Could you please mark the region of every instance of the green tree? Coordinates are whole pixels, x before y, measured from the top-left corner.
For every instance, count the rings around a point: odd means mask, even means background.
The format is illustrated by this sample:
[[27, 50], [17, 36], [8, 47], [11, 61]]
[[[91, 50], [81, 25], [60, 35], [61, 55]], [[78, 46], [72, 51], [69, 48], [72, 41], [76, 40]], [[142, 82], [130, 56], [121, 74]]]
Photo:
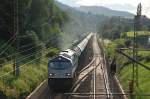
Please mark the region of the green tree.
[[[39, 55], [42, 51], [42, 48], [45, 48], [42, 46], [44, 46], [42, 42], [40, 41], [38, 37], [34, 31], [26, 31], [25, 35], [26, 33], [26, 37], [24, 37], [21, 39], [20, 40], [20, 44], [19, 42], [20, 46], [20, 51], [24, 51], [23, 55], [24, 54], [31, 54], [35, 53], [35, 56], [37, 52]], [[27, 50], [29, 51], [26, 51]]]

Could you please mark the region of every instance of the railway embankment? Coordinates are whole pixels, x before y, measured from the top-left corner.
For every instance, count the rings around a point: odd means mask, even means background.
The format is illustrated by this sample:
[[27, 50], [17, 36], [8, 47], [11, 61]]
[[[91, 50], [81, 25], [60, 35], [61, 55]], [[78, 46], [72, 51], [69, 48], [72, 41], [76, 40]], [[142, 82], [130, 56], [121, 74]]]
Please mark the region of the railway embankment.
[[[58, 97], [58, 98], [59, 99], [64, 99], [62, 97], [64, 96], [62, 95], [60, 96], [59, 94], [58, 96], [54, 93], [50, 93], [52, 92], [52, 90], [48, 88], [48, 86], [47, 81], [42, 82], [31, 94], [30, 92], [30, 95], [26, 98], [29, 99], [49, 99], [52, 95], [52, 97], [56, 97], [54, 99]], [[84, 51], [83, 52], [81, 58], [80, 56], [79, 65], [80, 68], [78, 68], [78, 72], [79, 71], [85, 67], [85, 66], [89, 64], [92, 59], [93, 55], [92, 48], [92, 40], [94, 39], [91, 38], [88, 43]], [[60, 97], [62, 98], [59, 98]]]

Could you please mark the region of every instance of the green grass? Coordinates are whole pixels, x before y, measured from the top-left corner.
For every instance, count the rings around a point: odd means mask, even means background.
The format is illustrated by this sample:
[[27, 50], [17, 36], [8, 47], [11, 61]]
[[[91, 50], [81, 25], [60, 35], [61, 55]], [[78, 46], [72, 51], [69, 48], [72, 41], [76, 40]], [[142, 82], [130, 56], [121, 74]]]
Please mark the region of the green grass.
[[138, 51], [137, 56], [138, 54], [138, 58], [140, 61], [144, 60], [146, 62], [150, 62], [150, 51]]
[[45, 63], [42, 62], [42, 63], [37, 62], [37, 63], [34, 62], [26, 65], [22, 68], [20, 69], [20, 73], [19, 77], [14, 76], [12, 73], [4, 77], [0, 81], [0, 91], [4, 92], [4, 95], [8, 98], [17, 98], [19, 97], [21, 99], [25, 98], [31, 91], [45, 79], [47, 78], [47, 60], [46, 58], [41, 61], [45, 61]]
[[[150, 35], [150, 31], [138, 31], [137, 34], [139, 36], [143, 36], [148, 35], [146, 36]], [[127, 33], [127, 37], [134, 37], [134, 32], [132, 31], [128, 32]]]
[[[148, 70], [147, 70], [139, 65], [138, 64], [139, 69], [138, 67], [138, 77], [139, 87], [136, 87], [135, 85], [135, 90], [136, 94], [150, 94], [150, 86], [149, 88], [150, 80], [150, 71]], [[129, 81], [132, 80], [132, 64], [129, 64], [129, 65], [125, 67], [125, 68], [121, 70], [119, 77], [120, 80], [123, 87], [126, 92], [128, 91], [129, 85]], [[139, 96], [135, 98], [138, 99], [150, 99], [150, 95], [149, 97], [147, 96]], [[150, 67], [150, 62], [145, 62], [144, 58], [143, 61], [139, 61], [144, 64], [145, 64], [145, 65]], [[145, 52], [143, 53], [147, 53], [149, 52]]]
[[[105, 45], [106, 49], [107, 56], [109, 56], [113, 59], [114, 56], [116, 56], [117, 66], [117, 70], [119, 70], [119, 72], [118, 76], [122, 86], [126, 93], [127, 92], [129, 91], [129, 83], [132, 79], [132, 63], [125, 57], [117, 53], [116, 53], [114, 49], [116, 49], [118, 45], [124, 46], [124, 43], [122, 39], [117, 39], [119, 40], [116, 40], [110, 43]], [[137, 94], [150, 94], [150, 71], [148, 70], [147, 70], [139, 65], [138, 64], [139, 69], [138, 67], [139, 80], [138, 78], [139, 82], [139, 87], [136, 87], [135, 85], [135, 91], [133, 91]], [[138, 51], [138, 58], [142, 64], [146, 64], [145, 65], [150, 67], [150, 51]], [[149, 97], [145, 96], [139, 96], [135, 98], [138, 99], [150, 99], [150, 95]], [[128, 51], [123, 51], [126, 53], [131, 56], [132, 56], [132, 52]], [[123, 66], [124, 63], [128, 63], [124, 68], [120, 70], [120, 66]]]
[[[23, 99], [37, 87], [43, 80], [47, 79], [47, 69], [48, 57], [46, 54], [40, 59], [38, 59], [28, 64], [26, 64], [21, 68], [20, 69], [20, 73], [19, 77], [14, 76], [13, 73], [13, 72], [7, 75], [8, 76], [1, 77], [0, 82], [0, 97], [2, 97], [10, 99]], [[5, 66], [0, 69], [0, 75], [6, 74], [7, 73], [13, 70], [13, 64], [6, 64]], [[59, 51], [59, 50], [54, 48], [50, 48], [49, 50], [48, 48], [48, 53], [51, 53], [50, 56], [57, 54]]]
[[[10, 60], [12, 61], [6, 61], [8, 62], [3, 63], [2, 67], [0, 69], [0, 75], [2, 75], [6, 73], [8, 73], [8, 72], [13, 70], [14, 62], [14, 60]], [[56, 48], [48, 48], [47, 51], [46, 58], [52, 57], [56, 55], [60, 52], [60, 50]], [[23, 61], [22, 64], [25, 62], [30, 61], [30, 58], [27, 58], [26, 61]], [[22, 57], [21, 54], [20, 57]], [[31, 57], [31, 59], [32, 59], [32, 58]]]
[[[148, 87], [150, 83], [150, 71], [148, 70], [147, 70], [139, 65], [138, 66], [139, 68], [138, 69], [139, 87], [136, 87], [135, 90], [136, 94], [143, 94], [141, 93], [145, 94], [143, 93], [147, 94], [149, 93], [150, 95], [150, 88]], [[122, 69], [120, 73], [119, 78], [123, 87], [126, 92], [128, 92], [129, 85], [129, 81], [132, 80], [132, 64], [128, 64], [127, 66]], [[145, 65], [150, 67], [150, 63], [149, 59], [147, 62], [147, 57], [149, 57], [150, 53], [149, 51], [139, 51], [138, 54], [141, 58], [142, 60], [140, 62]], [[145, 97], [147, 96], [143, 97], [139, 97], [141, 96], [135, 98], [138, 99], [149, 99], [150, 97]]]

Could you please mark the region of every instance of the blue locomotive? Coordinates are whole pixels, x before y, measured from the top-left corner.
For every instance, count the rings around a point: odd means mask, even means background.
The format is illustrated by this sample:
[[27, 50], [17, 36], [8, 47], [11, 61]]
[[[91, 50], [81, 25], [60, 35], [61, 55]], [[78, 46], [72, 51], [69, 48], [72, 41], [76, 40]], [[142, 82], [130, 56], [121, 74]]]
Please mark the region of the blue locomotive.
[[72, 49], [68, 49], [66, 50], [61, 52], [58, 56], [53, 59], [49, 60], [48, 65], [48, 84], [50, 89], [68, 88], [70, 88], [72, 86], [74, 78], [76, 77], [76, 74], [77, 70], [76, 72], [78, 65], [78, 59], [85, 48], [87, 44], [91, 37], [92, 37], [93, 33], [90, 33], [86, 38], [75, 47]]

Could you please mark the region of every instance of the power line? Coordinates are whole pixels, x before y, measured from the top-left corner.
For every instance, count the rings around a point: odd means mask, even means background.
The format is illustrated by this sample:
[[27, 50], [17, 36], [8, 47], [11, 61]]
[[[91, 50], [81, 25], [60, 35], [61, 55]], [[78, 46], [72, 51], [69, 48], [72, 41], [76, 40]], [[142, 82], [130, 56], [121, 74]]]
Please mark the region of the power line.
[[35, 36], [33, 34], [30, 34], [26, 35], [18, 36], [18, 38], [23, 38], [28, 37], [32, 36], [30, 37]]
[[[25, 64], [23, 64], [23, 65], [19, 67], [19, 69], [24, 67], [25, 65], [30, 63], [40, 58], [41, 57], [43, 56], [41, 56], [37, 58], [30, 61]], [[0, 76], [0, 78], [4, 77], [10, 74], [11, 73], [13, 73], [16, 69], [15, 67], [15, 70], [12, 70], [3, 75]]]
[[135, 62], [141, 66], [148, 70], [150, 70], [150, 67], [145, 65], [141, 63], [129, 56], [124, 53], [120, 50], [116, 50], [117, 52], [123, 55], [134, 62]]
[[0, 49], [3, 49], [11, 40], [15, 37], [15, 33], [13, 36], [13, 37], [10, 38], [7, 42], [2, 45]]
[[31, 54], [28, 54], [22, 57], [21, 56], [21, 60], [19, 57], [20, 61], [19, 59], [18, 63], [26, 59], [31, 58], [29, 57], [36, 55], [34, 54], [38, 52], [37, 51]]
[[[19, 59], [18, 63], [26, 59], [27, 57], [28, 59], [28, 56], [32, 55], [32, 56], [37, 52], [33, 52], [35, 53], [25, 55], [21, 57], [19, 57], [20, 61]], [[10, 61], [6, 63], [10, 63], [9, 64], [10, 65], [14, 64], [10, 62], [12, 62], [13, 61]], [[7, 65], [4, 63], [2, 64], [0, 64], [2, 66], [3, 65]]]
[[12, 45], [15, 40], [15, 39], [2, 51], [0, 54], [1, 56], [7, 49], [8, 51], [8, 48]]
[[[49, 41], [50, 40], [45, 40], [47, 41], [42, 42], [38, 45], [32, 47], [28, 49], [15, 53], [2, 58], [0, 58], [1, 59], [8, 58], [17, 54], [20, 54], [24, 52], [28, 51], [41, 45], [44, 43], [48, 43]], [[26, 47], [34, 45], [35, 44], [26, 44], [28, 45], [24, 45], [21, 47], [20, 48]]]
[[[30, 61], [26, 63], [19, 67], [19, 69], [25, 67], [25, 65], [31, 63], [36, 60], [39, 59], [45, 55], [43, 55]], [[13, 73], [16, 69], [15, 67], [15, 70], [12, 70], [8, 72], [7, 73], [0, 76], [0, 78], [4, 77], [10, 74], [11, 73]], [[46, 50], [45, 49], [45, 51], [46, 51]], [[45, 53], [45, 52], [44, 51], [44, 53]]]
[[24, 52], [30, 51], [32, 49], [40, 46], [41, 45], [43, 44], [41, 42], [39, 45], [31, 47], [31, 48], [24, 50], [21, 51], [7, 56], [2, 58], [0, 58], [1, 59], [8, 58], [18, 54], [20, 54]]
[[[20, 61], [19, 59], [18, 63], [34, 55], [36, 52], [33, 52], [35, 53], [25, 55], [21, 57], [19, 57]], [[5, 65], [5, 63], [1, 64], [0, 65]], [[14, 64], [12, 63], [8, 64], [10, 65]], [[10, 62], [11, 62], [11, 61], [10, 60]]]
[[[42, 51], [42, 49], [39, 50], [36, 50], [35, 52], [32, 53], [32, 54], [28, 54], [23, 56], [16, 59], [23, 59], [24, 60], [23, 57], [26, 57], [27, 56], [27, 57], [31, 55], [33, 56], [36, 53], [38, 54], [37, 52], [39, 51]], [[22, 60], [20, 61], [20, 60], [18, 61], [18, 63], [21, 62]], [[0, 65], [5, 65], [5, 63], [1, 64]], [[22, 51], [22, 52], [25, 52], [25, 51]], [[11, 65], [14, 63], [10, 64]], [[31, 48], [30, 49], [31, 50]], [[27, 51], [27, 50], [26, 51]], [[14, 55], [15, 55], [15, 54]], [[10, 61], [11, 62], [11, 61]], [[8, 63], [8, 62], [7, 62]]]

